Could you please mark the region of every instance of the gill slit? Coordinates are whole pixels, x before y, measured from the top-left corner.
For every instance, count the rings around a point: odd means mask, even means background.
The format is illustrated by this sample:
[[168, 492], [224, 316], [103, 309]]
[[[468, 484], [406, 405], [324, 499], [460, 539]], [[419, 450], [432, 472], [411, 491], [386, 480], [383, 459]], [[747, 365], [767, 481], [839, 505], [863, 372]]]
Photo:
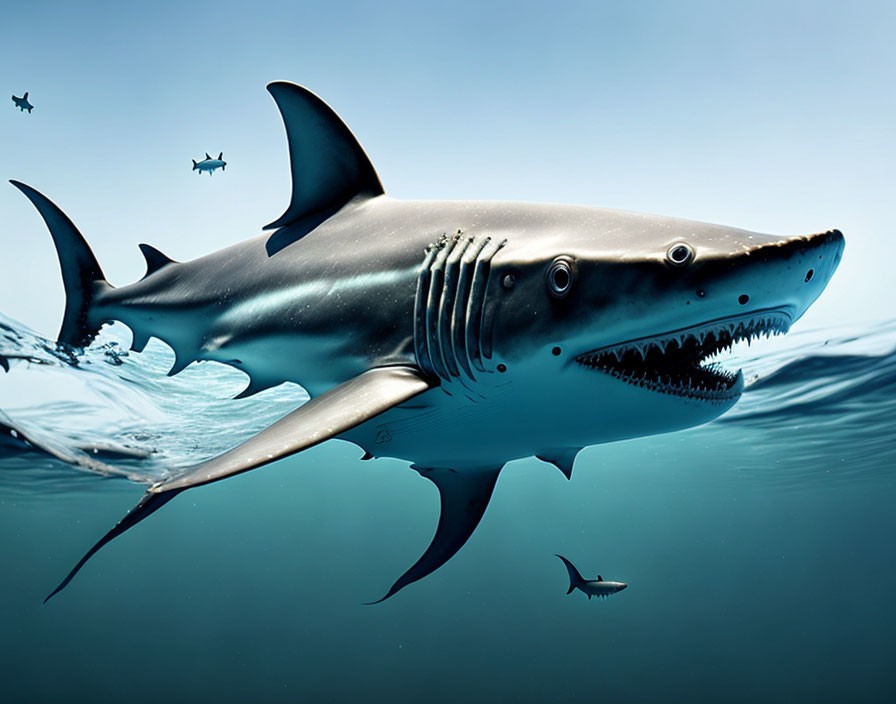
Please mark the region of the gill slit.
[[429, 248], [419, 271], [415, 301], [414, 345], [418, 362], [424, 370], [439, 377], [443, 383], [443, 390], [451, 394], [444, 384], [458, 383], [472, 401], [482, 397], [467, 382], [477, 382], [477, 372], [489, 374], [493, 372], [485, 367], [482, 357], [491, 358], [491, 341], [489, 332], [483, 328], [483, 313], [491, 260], [507, 241], [497, 241], [489, 237], [468, 237], [459, 232], [451, 238], [444, 236]]

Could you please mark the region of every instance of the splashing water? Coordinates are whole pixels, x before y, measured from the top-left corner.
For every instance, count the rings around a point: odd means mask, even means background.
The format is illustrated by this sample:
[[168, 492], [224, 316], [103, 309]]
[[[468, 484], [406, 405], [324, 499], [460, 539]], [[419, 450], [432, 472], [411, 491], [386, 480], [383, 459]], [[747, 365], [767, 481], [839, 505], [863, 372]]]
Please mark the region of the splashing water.
[[298, 386], [287, 383], [246, 399], [233, 399], [247, 384], [247, 377], [235, 369], [213, 362], [199, 362], [174, 377], [166, 376], [174, 357], [169, 347], [153, 339], [142, 354], [128, 353], [129, 332], [121, 325], [107, 326], [91, 347], [76, 355], [0, 314], [0, 366], [9, 369], [0, 382], [0, 491], [66, 490], [96, 476], [123, 476], [135, 482], [149, 484], [171, 471], [200, 462], [238, 444], [304, 402], [309, 396]]
[[[95, 343], [82, 353], [75, 354], [0, 315], [0, 365], [5, 371], [0, 387], [0, 492], [65, 491], [100, 477], [124, 477], [137, 483], [153, 483], [166, 473], [196, 463], [236, 445], [308, 399], [302, 388], [288, 383], [246, 399], [232, 400], [248, 381], [241, 372], [214, 362], [198, 362], [173, 378], [166, 375], [174, 356], [168, 347], [154, 339], [141, 355], [127, 352], [129, 332], [121, 325], [106, 326]], [[896, 466], [896, 447], [888, 435], [896, 420], [896, 320], [864, 328], [806, 331], [736, 349], [726, 366], [743, 368], [747, 386], [744, 396], [734, 409], [713, 423], [688, 431], [696, 442], [723, 444], [730, 451], [749, 446], [749, 464], [733, 464], [730, 470], [785, 484], [802, 481], [808, 476], [854, 481], [871, 467]], [[794, 430], [799, 429], [800, 443], [793, 445]]]

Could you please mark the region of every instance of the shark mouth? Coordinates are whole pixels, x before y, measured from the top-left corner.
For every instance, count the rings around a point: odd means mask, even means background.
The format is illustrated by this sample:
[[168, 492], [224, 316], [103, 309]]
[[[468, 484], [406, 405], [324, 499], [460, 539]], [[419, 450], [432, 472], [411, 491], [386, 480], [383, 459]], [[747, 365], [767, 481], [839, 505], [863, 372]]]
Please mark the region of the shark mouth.
[[606, 373], [632, 385], [662, 393], [704, 401], [720, 403], [739, 398], [743, 387], [743, 378], [740, 371], [730, 372], [710, 359], [728, 350], [737, 342], [787, 333], [793, 319], [788, 313], [779, 309], [758, 311], [747, 315], [715, 320], [692, 327], [604, 347], [578, 356], [575, 360], [580, 365]]

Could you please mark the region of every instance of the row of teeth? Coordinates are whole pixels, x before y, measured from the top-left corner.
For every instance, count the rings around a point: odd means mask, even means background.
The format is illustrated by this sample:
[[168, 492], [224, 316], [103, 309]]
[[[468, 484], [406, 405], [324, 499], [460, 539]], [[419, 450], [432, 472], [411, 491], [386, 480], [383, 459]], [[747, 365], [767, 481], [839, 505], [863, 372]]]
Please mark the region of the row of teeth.
[[718, 367], [713, 370], [718, 376], [714, 378], [717, 384], [709, 386], [701, 382], [693, 383], [690, 377], [683, 380], [666, 375], [655, 376], [652, 372], [621, 372], [614, 368], [597, 363], [596, 368], [617, 378], [628, 383], [662, 393], [678, 396], [684, 396], [697, 399], [721, 402], [732, 397], [731, 390], [738, 376]]
[[[578, 358], [579, 363], [599, 370], [628, 383], [658, 392], [715, 402], [721, 402], [731, 398], [738, 376], [712, 362], [703, 364], [710, 358], [730, 349], [735, 343], [785, 333], [789, 327], [789, 319], [783, 315], [772, 314], [745, 320], [717, 323], [659, 337], [631, 342], [589, 353]], [[688, 373], [686, 359], [683, 368], [674, 371], [685, 372], [673, 375], [662, 369], [621, 369], [613, 365], [611, 357], [619, 364], [627, 354], [632, 363], [644, 362], [652, 352], [655, 358], [671, 349], [682, 349], [689, 343], [693, 346], [693, 374]]]
[[653, 348], [664, 355], [671, 344], [676, 344], [680, 350], [688, 341], [696, 339], [700, 349], [711, 335], [717, 344], [713, 346], [712, 354], [728, 350], [737, 342], [745, 341], [749, 344], [752, 340], [761, 337], [769, 337], [786, 333], [789, 327], [789, 320], [780, 314], [738, 322], [730, 322], [726, 325], [717, 325], [696, 329], [691, 329], [662, 337], [640, 340], [602, 349], [580, 357], [580, 361], [587, 363], [596, 361], [601, 356], [612, 354], [619, 363], [626, 353], [633, 350], [637, 352], [643, 361]]

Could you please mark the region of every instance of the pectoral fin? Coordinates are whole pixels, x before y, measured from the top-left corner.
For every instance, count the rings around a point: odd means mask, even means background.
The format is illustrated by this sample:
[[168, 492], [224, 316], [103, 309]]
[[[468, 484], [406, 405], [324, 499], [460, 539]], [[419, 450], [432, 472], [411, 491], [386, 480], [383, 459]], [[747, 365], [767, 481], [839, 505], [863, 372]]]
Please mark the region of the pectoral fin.
[[314, 398], [237, 447], [219, 456], [184, 471], [152, 487], [150, 492], [160, 492], [175, 489], [185, 489], [209, 483], [256, 468], [313, 446], [343, 433], [431, 388], [434, 384], [416, 368], [395, 366], [377, 368], [366, 372]]
[[446, 563], [467, 541], [478, 525], [488, 505], [497, 479], [502, 467], [457, 471], [449, 469], [423, 469], [414, 467], [420, 474], [435, 483], [440, 492], [441, 514], [436, 533], [427, 549], [418, 561], [395, 582], [385, 596], [371, 604], [377, 604], [389, 598], [406, 586], [425, 577]]
[[46, 600], [62, 590], [83, 566], [100, 548], [144, 519], [184, 490], [223, 479], [264, 465], [311, 447], [345, 432], [431, 388], [434, 384], [416, 368], [395, 366], [377, 368], [366, 372], [309, 401], [232, 450], [177, 474], [152, 486], [136, 506], [88, 552]]

